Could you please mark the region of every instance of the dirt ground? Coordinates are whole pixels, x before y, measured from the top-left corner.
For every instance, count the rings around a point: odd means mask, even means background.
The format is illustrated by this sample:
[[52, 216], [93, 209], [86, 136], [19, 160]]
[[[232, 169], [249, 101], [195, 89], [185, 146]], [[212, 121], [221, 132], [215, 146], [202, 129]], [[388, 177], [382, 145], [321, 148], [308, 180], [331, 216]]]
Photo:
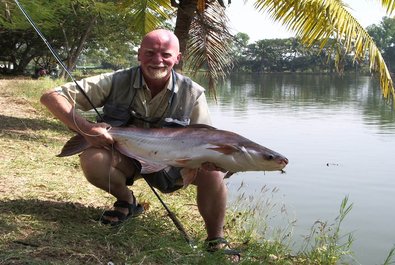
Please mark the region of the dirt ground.
[[35, 117], [39, 115], [35, 108], [33, 108], [28, 100], [24, 98], [18, 98], [12, 96], [12, 87], [16, 87], [27, 80], [20, 79], [12, 80], [0, 80], [0, 114], [6, 116], [20, 117], [22, 118], [31, 117]]

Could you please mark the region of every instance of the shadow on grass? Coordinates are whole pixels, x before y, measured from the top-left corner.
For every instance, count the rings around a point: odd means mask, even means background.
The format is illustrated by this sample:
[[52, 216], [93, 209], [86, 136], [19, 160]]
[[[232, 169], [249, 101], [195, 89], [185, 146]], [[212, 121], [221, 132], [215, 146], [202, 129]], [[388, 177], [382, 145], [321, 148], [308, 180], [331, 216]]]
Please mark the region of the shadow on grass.
[[63, 132], [65, 129], [64, 125], [59, 122], [55, 120], [52, 121], [47, 119], [29, 118], [23, 118], [1, 115], [0, 113], [0, 129], [3, 130], [24, 130], [28, 129], [35, 130], [52, 130], [56, 131]]
[[203, 258], [201, 254], [196, 254], [185, 242], [171, 223], [158, 212], [150, 211], [136, 218], [130, 219], [125, 223], [117, 227], [103, 226], [98, 220], [104, 209], [88, 207], [77, 203], [35, 200], [21, 200], [0, 201], [0, 264], [106, 264], [111, 261], [117, 264], [134, 264], [138, 263], [145, 264], [165, 264], [168, 259], [170, 264], [194, 264], [197, 257]]
[[47, 130], [55, 131], [60, 133], [68, 131], [63, 124], [60, 123], [55, 120], [52, 121], [47, 119], [27, 118], [23, 118], [1, 115], [0, 113], [0, 137], [16, 138], [16, 137], [24, 140], [39, 139], [47, 137], [42, 137], [38, 134], [34, 134], [34, 131]]

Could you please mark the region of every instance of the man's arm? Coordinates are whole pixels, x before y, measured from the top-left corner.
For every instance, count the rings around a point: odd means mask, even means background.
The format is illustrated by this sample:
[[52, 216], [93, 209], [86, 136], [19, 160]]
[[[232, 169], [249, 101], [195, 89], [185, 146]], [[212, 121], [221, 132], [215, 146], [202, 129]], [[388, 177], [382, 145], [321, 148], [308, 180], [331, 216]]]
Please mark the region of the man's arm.
[[42, 95], [40, 100], [42, 104], [46, 106], [51, 113], [62, 122], [72, 130], [84, 136], [91, 145], [97, 147], [107, 147], [113, 143], [112, 137], [108, 134], [107, 129], [110, 125], [103, 123], [92, 123], [88, 121], [77, 113], [73, 105], [63, 96], [59, 92], [55, 90], [50, 90]]

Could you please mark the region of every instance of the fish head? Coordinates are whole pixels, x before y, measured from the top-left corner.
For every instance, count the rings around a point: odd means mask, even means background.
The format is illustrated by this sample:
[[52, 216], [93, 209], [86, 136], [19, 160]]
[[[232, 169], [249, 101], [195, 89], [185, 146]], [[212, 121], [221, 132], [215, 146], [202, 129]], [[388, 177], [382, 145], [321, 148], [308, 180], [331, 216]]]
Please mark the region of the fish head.
[[264, 167], [265, 167], [267, 171], [271, 171], [282, 170], [288, 163], [289, 162], [287, 158], [280, 154], [273, 151], [270, 151], [272, 152], [262, 154]]
[[251, 156], [251, 160], [257, 169], [264, 171], [281, 171], [288, 163], [289, 162], [287, 158], [280, 154], [274, 151], [264, 147], [260, 146], [257, 148], [255, 148], [248, 150], [249, 155]]

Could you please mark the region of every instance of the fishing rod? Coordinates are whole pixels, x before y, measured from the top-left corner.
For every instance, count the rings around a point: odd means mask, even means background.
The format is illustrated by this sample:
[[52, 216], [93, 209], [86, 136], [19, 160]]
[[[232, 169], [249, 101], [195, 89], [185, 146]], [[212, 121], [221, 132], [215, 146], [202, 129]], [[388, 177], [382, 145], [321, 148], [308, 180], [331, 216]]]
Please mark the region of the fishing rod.
[[36, 32], [41, 38], [49, 49], [52, 54], [55, 58], [56, 60], [61, 66], [67, 74], [76, 85], [78, 89], [83, 95], [87, 100], [94, 110], [99, 117], [102, 118], [101, 114], [98, 111], [94, 106], [90, 99], [85, 92], [80, 86], [66, 66], [60, 58], [58, 54], [53, 48], [39, 29], [36, 25], [32, 19], [23, 7], [19, 2], [18, 0], [14, 0], [20, 10], [29, 22]]
[[153, 187], [148, 181], [146, 181], [149, 186], [158, 199], [161, 203], [168, 213], [168, 215], [172, 220], [174, 224], [183, 236], [187, 243], [193, 248], [193, 242], [186, 232], [183, 226], [174, 213], [169, 209], [165, 203], [161, 198], [157, 192]]
[[[51, 53], [67, 74], [76, 85], [77, 88], [87, 100], [100, 119], [103, 120], [103, 117], [94, 105], [87, 94], [81, 87], [66, 66], [63, 62], [58, 54], [47, 40], [28, 13], [19, 2], [18, 0], [14, 0], [14, 1], [20, 10], [37, 33], [44, 42], [49, 49]], [[186, 232], [180, 221], [179, 221], [175, 215], [167, 206], [160, 196], [149, 182], [144, 178], [146, 182], [151, 189], [154, 193], [162, 205], [167, 211], [168, 215], [189, 245], [192, 246], [192, 241]]]

